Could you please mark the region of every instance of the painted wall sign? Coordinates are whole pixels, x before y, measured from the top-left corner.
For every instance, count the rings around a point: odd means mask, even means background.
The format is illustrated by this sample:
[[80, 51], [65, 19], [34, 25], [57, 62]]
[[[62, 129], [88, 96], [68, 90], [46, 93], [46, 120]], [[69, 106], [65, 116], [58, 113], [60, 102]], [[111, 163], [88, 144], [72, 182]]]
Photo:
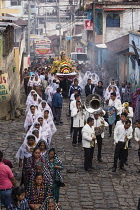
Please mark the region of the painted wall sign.
[[8, 73], [3, 73], [5, 74], [1, 74], [0, 77], [0, 103], [4, 102], [5, 101], [9, 101], [10, 99], [10, 91], [8, 81]]

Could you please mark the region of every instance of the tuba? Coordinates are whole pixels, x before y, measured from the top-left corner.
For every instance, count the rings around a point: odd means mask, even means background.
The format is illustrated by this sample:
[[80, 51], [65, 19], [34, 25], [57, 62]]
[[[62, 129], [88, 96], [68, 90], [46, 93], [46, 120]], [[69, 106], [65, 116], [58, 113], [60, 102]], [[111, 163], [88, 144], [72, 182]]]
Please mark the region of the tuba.
[[[85, 109], [88, 113], [93, 114], [98, 113], [101, 117], [102, 110], [103, 110], [101, 106], [102, 102], [102, 101], [101, 97], [97, 94], [92, 94], [88, 96], [87, 95], [86, 100], [84, 105], [85, 107]], [[102, 124], [101, 128], [100, 126], [98, 130], [95, 130], [95, 135], [99, 135], [103, 133], [105, 128], [104, 124]]]
[[86, 97], [85, 105], [84, 103], [86, 111], [92, 114], [95, 112], [101, 113], [100, 112], [102, 111], [101, 104], [101, 97], [97, 94], [92, 94]]

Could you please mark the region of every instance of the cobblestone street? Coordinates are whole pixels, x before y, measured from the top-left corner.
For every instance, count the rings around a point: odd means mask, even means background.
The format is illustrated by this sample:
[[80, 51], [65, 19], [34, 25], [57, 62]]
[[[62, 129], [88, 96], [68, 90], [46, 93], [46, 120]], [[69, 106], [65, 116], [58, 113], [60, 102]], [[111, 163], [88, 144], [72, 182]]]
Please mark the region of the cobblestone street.
[[[111, 169], [113, 162], [114, 147], [112, 138], [108, 139], [107, 137], [104, 140], [103, 147], [102, 151], [103, 163], [98, 163], [97, 158], [97, 147], [94, 153], [94, 158], [93, 165], [96, 167], [90, 172], [85, 172], [83, 166], [83, 150], [81, 145], [76, 147], [72, 147], [72, 140], [69, 134], [70, 124], [70, 118], [66, 115], [68, 107], [68, 100], [64, 98], [64, 104], [63, 108], [62, 121], [64, 122], [63, 126], [58, 126], [57, 128], [58, 130], [54, 137], [51, 145], [55, 147], [59, 157], [61, 158], [63, 162], [65, 167], [63, 171], [64, 180], [66, 185], [64, 188], [61, 188], [60, 197], [60, 202], [63, 210], [80, 210], [84, 209], [91, 210], [136, 210], [139, 197], [140, 197], [140, 177], [138, 173], [137, 173], [139, 165], [138, 162], [138, 156], [134, 140], [132, 140], [132, 146], [133, 148], [129, 150], [128, 166], [124, 167], [128, 170], [125, 172], [121, 172], [118, 168], [116, 173], [112, 173]], [[10, 160], [15, 165], [13, 170], [18, 180], [18, 178], [21, 172], [18, 167], [15, 155], [23, 140], [25, 134], [23, 126], [24, 120], [24, 116], [21, 117], [13, 121], [0, 121], [0, 147], [3, 152], [4, 150], [4, 157]], [[22, 106], [24, 108], [25, 101]], [[107, 134], [105, 136], [108, 136], [108, 132]]]

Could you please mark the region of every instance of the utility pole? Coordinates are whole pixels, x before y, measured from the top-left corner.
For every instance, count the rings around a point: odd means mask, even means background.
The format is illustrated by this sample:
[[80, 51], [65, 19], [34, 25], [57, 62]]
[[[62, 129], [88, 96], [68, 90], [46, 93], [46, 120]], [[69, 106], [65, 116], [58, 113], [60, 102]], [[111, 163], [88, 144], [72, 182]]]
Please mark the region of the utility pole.
[[59, 51], [60, 53], [62, 46], [62, 41], [61, 28], [60, 14], [60, 9], [59, 0], [57, 0], [58, 12], [59, 28], [59, 38], [60, 40]]
[[30, 66], [30, 27], [31, 13], [31, 4], [30, 0], [28, 0], [28, 63]]

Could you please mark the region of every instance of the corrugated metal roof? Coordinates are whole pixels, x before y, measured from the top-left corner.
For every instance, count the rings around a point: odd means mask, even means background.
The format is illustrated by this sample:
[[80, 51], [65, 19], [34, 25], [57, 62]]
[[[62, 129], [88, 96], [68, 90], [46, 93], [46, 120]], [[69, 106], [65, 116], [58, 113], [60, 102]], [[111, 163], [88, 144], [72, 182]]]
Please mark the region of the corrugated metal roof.
[[129, 34], [124, 36], [123, 36], [119, 38], [113, 40], [109, 42], [105, 43], [108, 49], [116, 53], [122, 52], [123, 51], [129, 48]]
[[18, 28], [22, 28], [20, 26], [10, 22], [0, 22], [0, 26], [5, 26], [3, 27], [12, 26]]
[[140, 1], [136, 2], [130, 1], [132, 2], [120, 1], [122, 2], [116, 1], [104, 1], [100, 2], [96, 1], [92, 3], [94, 3], [100, 5], [140, 5]]
[[2, 20], [7, 20], [16, 21], [20, 18], [15, 17], [11, 16], [13, 17], [9, 16], [11, 17], [4, 16], [0, 16], [1, 21]]

